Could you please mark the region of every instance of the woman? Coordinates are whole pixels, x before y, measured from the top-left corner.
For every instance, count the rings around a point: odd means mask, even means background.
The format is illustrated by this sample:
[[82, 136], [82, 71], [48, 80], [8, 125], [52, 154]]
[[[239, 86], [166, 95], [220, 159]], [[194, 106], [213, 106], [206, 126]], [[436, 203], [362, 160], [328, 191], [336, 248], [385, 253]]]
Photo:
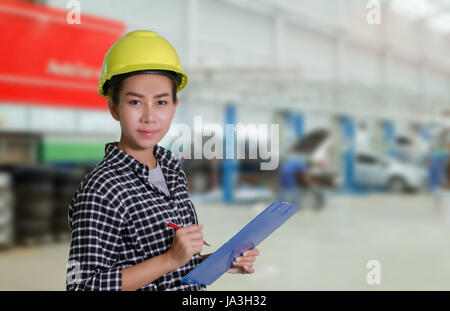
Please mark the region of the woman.
[[[99, 94], [106, 98], [112, 117], [120, 123], [121, 129], [120, 141], [106, 144], [104, 158], [82, 181], [72, 199], [69, 209], [69, 223], [72, 233], [68, 265], [67, 290], [206, 290], [204, 285], [180, 283], [181, 279], [209, 255], [200, 256], [203, 245], [202, 225], [198, 225], [195, 209], [188, 196], [186, 175], [180, 167], [178, 159], [169, 151], [158, 145], [169, 129], [179, 102], [177, 94], [188, 81], [174, 49], [168, 41], [151, 31], [132, 31], [121, 38], [106, 52], [99, 84]], [[258, 253], [258, 249], [252, 249], [236, 259], [229, 273], [254, 273], [253, 264]], [[166, 224], [170, 221], [182, 228], [175, 230]]]

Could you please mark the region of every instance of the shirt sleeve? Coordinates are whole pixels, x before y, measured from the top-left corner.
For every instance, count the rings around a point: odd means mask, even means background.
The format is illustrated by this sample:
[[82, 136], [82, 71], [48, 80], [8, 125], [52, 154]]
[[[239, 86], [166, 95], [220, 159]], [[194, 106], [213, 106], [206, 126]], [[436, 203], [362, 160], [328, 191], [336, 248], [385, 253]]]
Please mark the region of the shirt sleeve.
[[110, 202], [104, 195], [94, 190], [86, 191], [80, 191], [72, 201], [69, 208], [69, 223], [71, 230], [71, 241], [67, 269], [66, 290], [88, 290], [95, 291], [106, 290], [117, 291], [121, 290], [122, 284], [122, 267], [116, 264], [121, 239], [120, 234], [121, 218], [118, 214], [116, 209], [112, 207]]

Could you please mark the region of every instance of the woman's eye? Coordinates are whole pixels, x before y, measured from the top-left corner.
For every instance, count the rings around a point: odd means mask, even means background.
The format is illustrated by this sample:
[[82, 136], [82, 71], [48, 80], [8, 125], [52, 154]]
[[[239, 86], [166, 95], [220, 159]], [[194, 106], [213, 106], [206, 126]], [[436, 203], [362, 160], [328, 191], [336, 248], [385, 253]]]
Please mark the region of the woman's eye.
[[135, 105], [139, 104], [140, 102], [137, 100], [132, 100], [131, 99], [130, 104]]
[[168, 102], [164, 101], [158, 101], [158, 104], [160, 105], [164, 105]]

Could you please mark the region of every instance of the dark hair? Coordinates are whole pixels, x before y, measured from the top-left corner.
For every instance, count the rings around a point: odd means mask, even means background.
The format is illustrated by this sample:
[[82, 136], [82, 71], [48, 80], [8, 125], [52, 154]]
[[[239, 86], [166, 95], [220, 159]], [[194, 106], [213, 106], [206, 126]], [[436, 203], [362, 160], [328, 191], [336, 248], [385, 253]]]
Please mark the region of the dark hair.
[[122, 88], [123, 82], [128, 77], [138, 74], [159, 74], [164, 75], [170, 78], [172, 82], [172, 98], [175, 104], [177, 97], [177, 89], [181, 81], [181, 76], [176, 73], [171, 71], [159, 70], [146, 70], [142, 71], [138, 71], [130, 73], [113, 76], [104, 86], [104, 90], [105, 94], [111, 88], [111, 99], [114, 105], [119, 105], [119, 98], [120, 92]]

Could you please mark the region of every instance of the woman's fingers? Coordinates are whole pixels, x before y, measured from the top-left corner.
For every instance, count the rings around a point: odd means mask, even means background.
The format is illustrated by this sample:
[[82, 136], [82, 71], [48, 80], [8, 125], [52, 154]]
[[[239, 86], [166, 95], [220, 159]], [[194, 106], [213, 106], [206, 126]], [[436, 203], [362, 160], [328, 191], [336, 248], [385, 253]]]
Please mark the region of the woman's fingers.
[[238, 267], [234, 267], [230, 268], [227, 272], [233, 274], [240, 274], [242, 270], [242, 268]]
[[246, 256], [258, 256], [259, 254], [259, 250], [255, 248], [251, 250], [249, 250], [243, 253], [244, 258]]
[[255, 248], [256, 249], [249, 250], [243, 253], [242, 256], [235, 258], [233, 262], [233, 266], [228, 270], [229, 273], [242, 274], [250, 274], [255, 272], [255, 269], [253, 267], [254, 261], [255, 263], [256, 258], [259, 254], [259, 250]]
[[252, 267], [246, 266], [239, 267], [235, 266], [231, 268], [226, 272], [234, 274], [249, 274], [254, 273], [255, 270]]
[[183, 233], [188, 233], [200, 231], [203, 229], [203, 225], [189, 225], [184, 227], [183, 227], [178, 230], [178, 232]]
[[249, 274], [254, 272], [253, 265], [255, 261], [255, 257], [237, 257], [233, 262], [233, 267], [229, 270], [233, 270], [229, 272], [231, 273]]
[[242, 266], [252, 264], [255, 262], [255, 258], [253, 257], [237, 257], [233, 262], [234, 265]]
[[202, 240], [203, 242], [203, 235], [200, 231], [199, 233], [193, 233], [189, 234], [189, 239], [192, 240]]

